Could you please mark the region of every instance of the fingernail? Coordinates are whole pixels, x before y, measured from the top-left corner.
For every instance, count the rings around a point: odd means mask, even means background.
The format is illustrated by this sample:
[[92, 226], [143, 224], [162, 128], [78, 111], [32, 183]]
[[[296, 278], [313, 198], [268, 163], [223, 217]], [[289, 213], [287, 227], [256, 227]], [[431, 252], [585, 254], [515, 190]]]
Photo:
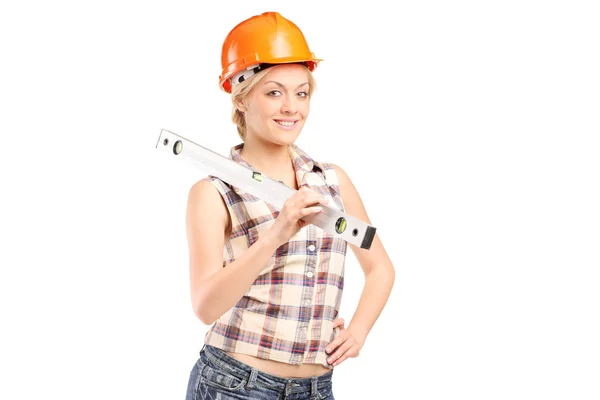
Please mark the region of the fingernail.
[[326, 352], [329, 353], [331, 352], [331, 348], [326, 348]]

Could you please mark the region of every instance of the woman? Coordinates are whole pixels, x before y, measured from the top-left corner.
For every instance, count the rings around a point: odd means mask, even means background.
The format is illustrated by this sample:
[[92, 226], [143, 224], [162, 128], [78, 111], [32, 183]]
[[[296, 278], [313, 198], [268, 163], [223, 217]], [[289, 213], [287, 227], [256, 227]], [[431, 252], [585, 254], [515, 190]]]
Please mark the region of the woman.
[[310, 51], [303, 35], [297, 26], [277, 13], [264, 13], [242, 22], [229, 33], [223, 45], [221, 88], [233, 97], [233, 120], [243, 143], [231, 148], [231, 159], [297, 190], [278, 212], [269, 204], [213, 176], [201, 180], [190, 188], [187, 209], [187, 228], [190, 262], [191, 297], [195, 314], [205, 324], [212, 325], [206, 335], [202, 351], [190, 374], [186, 399], [334, 399], [332, 388], [333, 368], [350, 358], [358, 355], [368, 334], [386, 303], [394, 281], [394, 269], [377, 235], [368, 251], [350, 245], [365, 274], [365, 287], [356, 311], [347, 328], [338, 316], [343, 286], [344, 266], [347, 243], [302, 219], [321, 211], [319, 204], [327, 204], [370, 224], [359, 195], [346, 173], [336, 165], [317, 162], [294, 144], [309, 114], [311, 96], [316, 88], [312, 72], [319, 62]]

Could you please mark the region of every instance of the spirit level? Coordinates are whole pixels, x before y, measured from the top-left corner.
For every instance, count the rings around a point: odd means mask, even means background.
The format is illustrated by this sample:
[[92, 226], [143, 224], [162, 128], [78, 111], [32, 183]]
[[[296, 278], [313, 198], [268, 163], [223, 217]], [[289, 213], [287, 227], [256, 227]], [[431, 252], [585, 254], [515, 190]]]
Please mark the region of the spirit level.
[[[274, 180], [259, 172], [251, 169], [198, 144], [167, 130], [163, 129], [160, 133], [156, 148], [173, 156], [183, 156], [194, 165], [207, 173], [216, 177], [257, 197], [281, 210], [285, 202], [297, 191], [281, 182]], [[364, 249], [370, 249], [375, 234], [376, 228], [333, 207], [326, 205], [319, 205], [323, 208], [321, 212], [304, 217], [304, 220], [347, 242]]]

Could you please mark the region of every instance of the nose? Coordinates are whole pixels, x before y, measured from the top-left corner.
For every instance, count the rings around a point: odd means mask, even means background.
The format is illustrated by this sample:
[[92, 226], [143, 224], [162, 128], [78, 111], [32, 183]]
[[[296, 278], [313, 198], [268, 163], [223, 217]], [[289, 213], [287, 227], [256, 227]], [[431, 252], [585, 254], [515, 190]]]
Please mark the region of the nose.
[[287, 114], [293, 114], [297, 111], [297, 106], [296, 101], [293, 96], [285, 95], [282, 98], [281, 108], [281, 112]]

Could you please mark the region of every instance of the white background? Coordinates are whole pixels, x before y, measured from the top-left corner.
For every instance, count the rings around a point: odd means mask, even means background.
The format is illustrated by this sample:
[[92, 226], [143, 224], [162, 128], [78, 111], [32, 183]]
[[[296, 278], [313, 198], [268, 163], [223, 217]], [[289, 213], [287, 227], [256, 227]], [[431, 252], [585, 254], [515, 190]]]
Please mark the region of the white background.
[[[222, 41], [233, 26], [252, 15], [275, 10], [299, 24], [315, 54], [325, 59], [315, 73], [318, 85], [308, 122], [297, 144], [317, 160], [336, 163], [349, 173], [398, 272], [391, 299], [358, 358], [346, 362], [336, 370], [334, 388], [337, 399], [600, 399], [600, 187], [600, 57], [600, 15], [590, 1], [519, 1], [328, 2], [106, 1], [5, 2], [0, 6], [1, 256], [0, 399], [184, 399], [189, 373], [198, 355], [206, 328], [193, 314], [190, 301], [184, 214], [189, 187], [204, 175], [154, 149], [161, 129], [166, 128], [225, 155], [240, 141], [230, 120], [230, 99], [217, 86]], [[342, 317], [350, 319], [364, 281], [358, 264], [349, 250]]]

